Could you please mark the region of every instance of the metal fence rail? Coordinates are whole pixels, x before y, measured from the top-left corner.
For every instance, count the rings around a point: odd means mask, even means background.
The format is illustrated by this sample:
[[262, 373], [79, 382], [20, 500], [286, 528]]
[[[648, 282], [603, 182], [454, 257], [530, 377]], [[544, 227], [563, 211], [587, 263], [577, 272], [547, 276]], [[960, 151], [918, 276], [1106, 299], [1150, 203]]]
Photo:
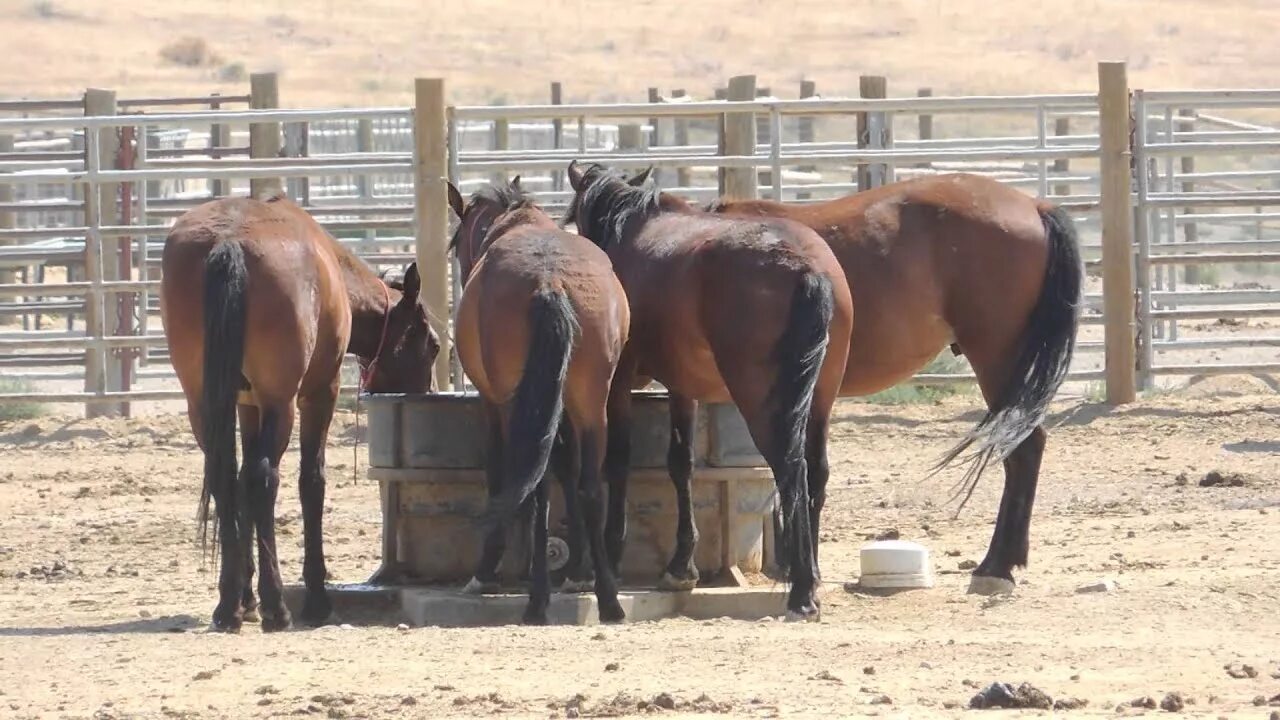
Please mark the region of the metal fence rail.
[[[76, 359], [88, 359], [84, 392], [23, 392], [0, 395], [0, 400], [105, 404], [181, 397], [173, 388], [120, 391], [102, 370], [117, 353], [129, 353], [133, 376], [154, 383], [171, 379], [164, 340], [154, 319], [162, 239], [174, 218], [208, 198], [245, 189], [245, 182], [284, 182], [326, 228], [368, 261], [384, 266], [422, 257], [421, 201], [432, 178], [423, 176], [414, 107], [311, 110], [233, 109], [152, 112], [142, 115], [0, 117], [0, 136], [22, 137], [24, 145], [0, 154], [0, 220], [0, 267], [23, 275], [0, 281], [0, 312], [36, 316], [36, 331], [0, 332], [0, 366], [27, 368], [19, 377], [77, 380]], [[724, 195], [726, 182], [746, 183], [758, 195], [803, 203], [897, 179], [958, 170], [978, 172], [1069, 208], [1079, 219], [1089, 268], [1103, 263], [1095, 214], [1102, 197], [1100, 132], [1054, 132], [1054, 118], [1098, 118], [1098, 94], [1011, 96], [702, 101], [446, 108], [447, 176], [465, 190], [516, 171], [553, 214], [571, 199], [562, 175], [570, 159], [593, 160], [623, 169], [656, 166], [664, 189], [701, 201]], [[1203, 111], [1280, 106], [1280, 91], [1227, 91], [1220, 93], [1135, 93], [1133, 115], [1140, 118], [1133, 145], [1136, 167], [1133, 201], [1137, 207], [1132, 260], [1137, 270], [1139, 375], [1145, 388], [1158, 373], [1275, 372], [1280, 364], [1155, 362], [1155, 354], [1278, 346], [1276, 337], [1178, 337], [1179, 321], [1277, 317], [1280, 292], [1269, 288], [1177, 288], [1178, 267], [1280, 261], [1280, 246], [1261, 232], [1280, 212], [1264, 212], [1260, 206], [1280, 205], [1280, 191], [1230, 184], [1280, 178], [1280, 168], [1198, 168], [1177, 161], [1193, 156], [1280, 154], [1280, 130]], [[895, 137], [895, 118], [1001, 112], [1027, 120], [1032, 131], [984, 137]], [[814, 117], [856, 118], [870, 133], [856, 138], [802, 136], [801, 124]], [[120, 168], [105, 163], [103, 138], [134, 131], [139, 158]], [[1072, 380], [1101, 381], [1098, 340], [1082, 339]], [[726, 146], [722, 119], [750, 115], [758, 135]], [[108, 273], [116, 260], [103, 254], [108, 242], [132, 249], [130, 274]], [[1084, 327], [1102, 325], [1103, 296], [1092, 292], [1084, 297]], [[121, 187], [133, 189], [124, 221], [100, 199]], [[117, 324], [112, 298], [128, 298], [138, 316], [136, 324]], [[972, 381], [972, 375], [926, 373], [913, 381], [934, 384]], [[273, 152], [263, 153], [249, 127], [275, 127]], [[710, 119], [677, 143], [660, 128]], [[68, 315], [68, 330], [40, 330], [38, 315]], [[42, 112], [82, 110], [84, 104], [55, 102]], [[172, 105], [205, 105], [207, 98], [174, 99]], [[456, 268], [444, 276], [458, 295]], [[1175, 231], [1199, 233], [1174, 245]], [[455, 359], [451, 379], [464, 383]], [[44, 274], [65, 266], [66, 278]], [[170, 103], [154, 98], [150, 109]], [[248, 96], [220, 100], [246, 103]]]

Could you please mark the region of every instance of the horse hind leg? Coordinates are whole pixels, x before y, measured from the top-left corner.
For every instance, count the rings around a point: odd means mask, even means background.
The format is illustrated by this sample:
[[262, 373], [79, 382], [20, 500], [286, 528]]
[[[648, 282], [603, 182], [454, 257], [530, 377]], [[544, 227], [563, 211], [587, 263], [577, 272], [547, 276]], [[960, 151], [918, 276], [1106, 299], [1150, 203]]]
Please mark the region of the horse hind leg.
[[1028, 561], [1030, 524], [1041, 462], [1047, 436], [1042, 427], [1038, 427], [1004, 460], [1005, 484], [994, 530], [986, 556], [974, 571], [970, 581], [969, 592], [982, 595], [1005, 594], [1012, 592], [1015, 582], [1012, 572], [1014, 568], [1025, 567]]
[[326, 492], [325, 451], [328, 434], [336, 401], [337, 388], [327, 388], [319, 394], [302, 398], [300, 404], [300, 454], [299, 497], [303, 515], [304, 538], [303, 578], [306, 592], [301, 617], [308, 625], [317, 626], [323, 624], [332, 614], [332, 604], [326, 589], [327, 571], [323, 542], [323, 511]]
[[[499, 562], [503, 559], [506, 549], [506, 530], [498, 525], [484, 537], [480, 558], [473, 576], [463, 588], [463, 592], [469, 594], [484, 594], [499, 592], [501, 585], [498, 573]], [[492, 499], [500, 495], [503, 487], [503, 461], [505, 444], [502, 418], [498, 406], [485, 402], [484, 406], [487, 441], [486, 446], [486, 482], [488, 497]]]
[[[1047, 438], [1043, 427], [1038, 426], [1003, 461], [1005, 479], [1000, 505], [989, 547], [984, 559], [973, 571], [968, 592], [973, 594], [992, 595], [1012, 593], [1016, 585], [1013, 574], [1014, 568], [1025, 567], [1028, 561], [1030, 524], [1042, 457]], [[989, 407], [993, 406], [1003, 392], [1010, 374], [1008, 367], [1017, 345], [1011, 341], [993, 350], [990, 342], [965, 348], [978, 380], [980, 388]]]
[[[247, 487], [248, 474], [250, 470], [250, 460], [258, 433], [259, 419], [257, 408], [250, 405], [239, 405], [237, 409], [241, 436], [241, 465], [240, 469], [241, 487]], [[254, 553], [254, 534], [252, 526], [246, 528], [244, 542], [244, 566], [245, 576], [241, 607], [243, 620], [251, 622], [259, 622], [258, 603], [252, 583], [255, 572]]]
[[[257, 543], [259, 555], [259, 591], [261, 626], [264, 632], [284, 630], [290, 626], [291, 618], [283, 599], [283, 585], [278, 559], [274, 525], [275, 509], [279, 486], [279, 463], [290, 436], [294, 419], [292, 403], [278, 403], [262, 409], [260, 427], [246, 484], [251, 516], [257, 532]], [[304, 527], [307, 519], [304, 514]]]
[[667, 463], [669, 475], [675, 488], [677, 504], [677, 534], [675, 551], [658, 584], [660, 590], [684, 591], [693, 589], [699, 581], [699, 574], [694, 561], [694, 554], [699, 536], [694, 519], [691, 484], [693, 468], [693, 441], [692, 437], [697, 407], [696, 401], [672, 393], [670, 400], [670, 412], [671, 424]]
[[588, 551], [588, 539], [584, 519], [583, 505], [579, 500], [579, 489], [583, 470], [581, 441], [569, 418], [565, 417], [561, 421], [559, 433], [551, 454], [552, 471], [560, 481], [569, 535], [569, 555], [565, 570], [561, 591], [567, 593], [589, 592], [595, 587], [595, 581], [592, 566], [592, 557]]

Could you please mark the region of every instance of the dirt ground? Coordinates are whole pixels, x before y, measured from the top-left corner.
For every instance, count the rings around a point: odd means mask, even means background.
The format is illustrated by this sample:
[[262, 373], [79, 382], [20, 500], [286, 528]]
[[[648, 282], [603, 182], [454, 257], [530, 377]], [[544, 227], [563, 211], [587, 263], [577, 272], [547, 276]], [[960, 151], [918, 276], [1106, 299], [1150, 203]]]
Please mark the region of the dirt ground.
[[[833, 476], [822, 545], [824, 618], [820, 624], [673, 620], [612, 627], [449, 629], [333, 626], [264, 636], [253, 626], [237, 637], [206, 633], [215, 596], [214, 575], [202, 563], [193, 525], [201, 461], [180, 414], [121, 421], [50, 418], [0, 426], [0, 717], [438, 717], [442, 716], [583, 717], [620, 715], [790, 717], [860, 716], [923, 717], [963, 715], [972, 695], [991, 682], [1030, 683], [1057, 699], [1086, 700], [1078, 715], [1138, 714], [1131, 701], [1181, 692], [1187, 714], [1267, 719], [1280, 692], [1280, 428], [1280, 395], [1252, 378], [1221, 378], [1114, 410], [1065, 396], [1055, 406], [1032, 532], [1031, 564], [1011, 598], [966, 596], [968, 574], [958, 569], [985, 552], [1001, 484], [999, 474], [989, 475], [958, 520], [946, 502], [952, 475], [921, 481], [928, 464], [977, 419], [977, 398], [963, 395], [938, 404], [891, 407], [843, 403], [833, 430]], [[331, 450], [327, 545], [334, 580], [363, 580], [378, 564], [379, 515], [374, 484], [352, 478], [352, 416], [338, 420]], [[890, 529], [928, 545], [939, 580], [935, 588], [878, 598], [845, 590], [858, 573], [857, 550], [868, 536]], [[288, 458], [279, 526], [285, 579], [299, 578], [301, 532], [295, 490], [296, 454]], [[1199, 480], [1211, 470], [1242, 475], [1241, 486], [1200, 487]], [[1118, 584], [1111, 593], [1077, 594], [1077, 587], [1110, 578]]]

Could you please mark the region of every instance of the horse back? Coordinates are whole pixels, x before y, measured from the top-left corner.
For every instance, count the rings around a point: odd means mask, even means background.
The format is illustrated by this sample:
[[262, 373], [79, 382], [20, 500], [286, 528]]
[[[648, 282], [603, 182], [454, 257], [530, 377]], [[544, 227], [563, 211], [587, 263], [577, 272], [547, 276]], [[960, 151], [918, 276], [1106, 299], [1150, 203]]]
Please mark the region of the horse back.
[[578, 330], [569, 369], [570, 378], [582, 376], [609, 379], [628, 335], [630, 316], [626, 297], [607, 255], [590, 241], [555, 227], [525, 225], [512, 228], [491, 242], [466, 283], [458, 309], [457, 342], [462, 365], [483, 395], [500, 403], [511, 396], [523, 373], [531, 340], [530, 306], [536, 294], [547, 291], [563, 293], [573, 310]]
[[301, 387], [327, 381], [310, 372], [318, 359], [325, 375], [339, 364], [350, 334], [350, 310], [336, 243], [304, 210], [283, 197], [264, 201], [246, 198], [226, 198], [205, 203], [180, 217], [167, 237], [162, 259], [161, 308], [171, 346], [178, 345], [174, 362], [179, 374], [197, 372], [203, 343], [204, 260], [219, 242], [237, 242], [243, 247], [247, 279], [244, 373], [255, 390], [279, 387], [275, 394], [293, 396]]

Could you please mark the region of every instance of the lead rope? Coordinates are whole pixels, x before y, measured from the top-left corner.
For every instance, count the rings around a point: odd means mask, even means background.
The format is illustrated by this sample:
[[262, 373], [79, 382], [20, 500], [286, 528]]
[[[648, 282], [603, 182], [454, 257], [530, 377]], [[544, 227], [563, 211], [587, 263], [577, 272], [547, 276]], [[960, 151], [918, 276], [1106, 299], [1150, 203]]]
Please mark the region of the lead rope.
[[357, 393], [355, 411], [355, 435], [353, 443], [353, 484], [358, 482], [358, 450], [360, 443], [360, 426], [361, 396], [372, 377], [375, 371], [386, 341], [392, 307], [390, 299], [388, 286], [382, 281], [382, 286], [386, 308], [384, 315], [384, 320], [380, 338], [374, 357], [368, 366], [361, 365], [357, 384]]

